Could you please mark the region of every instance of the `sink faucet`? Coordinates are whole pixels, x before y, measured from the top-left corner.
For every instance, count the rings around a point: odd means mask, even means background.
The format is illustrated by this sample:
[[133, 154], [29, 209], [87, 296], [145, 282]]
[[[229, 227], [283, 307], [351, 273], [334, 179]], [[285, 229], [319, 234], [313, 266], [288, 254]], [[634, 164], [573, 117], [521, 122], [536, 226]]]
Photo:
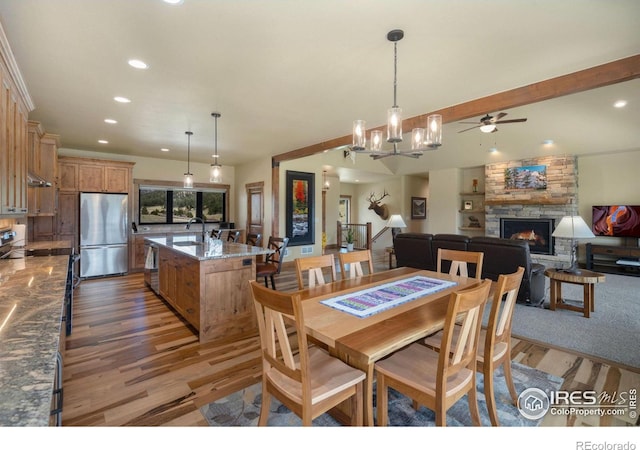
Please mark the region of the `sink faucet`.
[[202, 218], [198, 217], [190, 218], [186, 226], [186, 229], [190, 229], [190, 225], [194, 222], [200, 221], [202, 224], [202, 239], [204, 243], [206, 239], [206, 235], [205, 222]]

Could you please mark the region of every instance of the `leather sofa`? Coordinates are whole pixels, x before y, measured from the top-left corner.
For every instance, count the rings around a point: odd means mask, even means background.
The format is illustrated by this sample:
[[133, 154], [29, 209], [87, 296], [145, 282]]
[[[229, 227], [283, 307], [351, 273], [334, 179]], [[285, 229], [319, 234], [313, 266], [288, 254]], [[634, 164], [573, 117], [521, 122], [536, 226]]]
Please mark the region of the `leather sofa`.
[[[490, 237], [471, 237], [453, 234], [399, 233], [394, 240], [394, 249], [398, 267], [405, 266], [436, 271], [438, 248], [442, 248], [484, 252], [482, 278], [487, 278], [496, 281], [500, 273], [514, 273], [520, 265], [525, 268], [525, 273], [518, 293], [517, 302], [539, 307], [544, 301], [545, 282], [544, 275], [544, 265], [532, 262], [529, 245], [525, 241], [505, 239]], [[470, 267], [470, 276], [475, 276], [475, 267]], [[448, 267], [443, 264], [443, 271], [448, 271]]]

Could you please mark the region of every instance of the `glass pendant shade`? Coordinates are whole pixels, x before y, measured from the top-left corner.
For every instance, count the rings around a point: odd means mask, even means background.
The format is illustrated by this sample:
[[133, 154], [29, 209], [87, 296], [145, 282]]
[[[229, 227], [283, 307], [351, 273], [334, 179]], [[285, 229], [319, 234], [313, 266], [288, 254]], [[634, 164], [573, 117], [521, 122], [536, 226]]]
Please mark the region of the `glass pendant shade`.
[[366, 136], [365, 132], [366, 128], [366, 121], [362, 120], [355, 120], [353, 123], [353, 136], [352, 149], [356, 151], [360, 151], [365, 149], [366, 143]]
[[425, 140], [425, 128], [416, 128], [412, 130], [411, 149], [418, 151], [423, 149]]
[[377, 152], [382, 151], [382, 145], [383, 135], [382, 131], [378, 130], [373, 130], [370, 135], [371, 147], [371, 151]]
[[220, 183], [222, 180], [221, 173], [222, 175], [221, 166], [217, 164], [211, 164], [210, 171], [210, 182], [215, 183]]
[[193, 188], [193, 174], [187, 172], [187, 173], [184, 174], [183, 187], [189, 189]]
[[441, 146], [442, 140], [442, 116], [438, 114], [428, 116], [427, 121], [426, 137], [425, 142], [427, 147], [432, 148], [436, 148]]
[[486, 124], [488, 125], [484, 125], [480, 126], [480, 131], [484, 132], [485, 133], [489, 133], [493, 132], [496, 128], [496, 125], [494, 124]]
[[388, 110], [387, 121], [387, 142], [393, 143], [402, 142], [402, 109], [398, 107], [394, 106]]

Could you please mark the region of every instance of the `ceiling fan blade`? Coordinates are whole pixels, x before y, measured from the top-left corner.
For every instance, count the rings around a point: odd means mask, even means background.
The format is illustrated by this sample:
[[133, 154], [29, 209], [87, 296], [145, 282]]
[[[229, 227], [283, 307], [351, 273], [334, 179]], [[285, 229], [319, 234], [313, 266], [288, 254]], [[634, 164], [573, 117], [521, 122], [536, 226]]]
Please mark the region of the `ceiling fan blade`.
[[472, 121], [474, 122], [468, 121], [461, 121], [463, 122], [459, 122], [457, 123], [464, 124], [476, 124], [476, 125], [480, 122], [476, 121]]
[[491, 124], [492, 123], [496, 123], [503, 117], [507, 115], [508, 114], [504, 112], [500, 112], [502, 113], [496, 114], [498, 115], [490, 119]]
[[481, 125], [477, 125], [473, 127], [462, 130], [457, 133], [460, 133], [471, 130], [477, 128], [478, 128], [484, 124], [479, 124]]
[[494, 122], [497, 124], [513, 123], [526, 122], [527, 120], [527, 118], [521, 118], [519, 119], [513, 119], [500, 121]]
[[498, 131], [498, 130], [497, 126], [496, 129], [495, 127], [493, 131], [490, 132], [493, 133], [494, 133]]

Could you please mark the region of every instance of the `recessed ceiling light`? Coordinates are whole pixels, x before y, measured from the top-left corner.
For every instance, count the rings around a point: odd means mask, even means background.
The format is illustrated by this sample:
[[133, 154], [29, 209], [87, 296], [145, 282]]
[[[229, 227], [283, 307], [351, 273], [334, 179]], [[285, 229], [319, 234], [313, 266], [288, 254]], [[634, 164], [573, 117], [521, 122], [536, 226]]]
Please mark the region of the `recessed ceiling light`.
[[172, 5], [177, 5], [182, 4], [184, 0], [162, 0], [166, 3]]
[[489, 153], [497, 153], [498, 151], [499, 150], [495, 147], [491, 147], [489, 150]]
[[99, 142], [98, 143], [102, 144], [106, 144], [110, 143], [106, 140], [101, 139], [97, 141]]
[[114, 99], [116, 102], [123, 103], [130, 103], [131, 101], [131, 100], [125, 97], [115, 96]]
[[149, 66], [143, 61], [136, 59], [132, 59], [128, 61], [128, 64], [133, 67], [139, 69], [147, 69]]
[[550, 145], [554, 144], [554, 141], [551, 139], [547, 139], [542, 142], [544, 146], [545, 145]]
[[614, 107], [618, 108], [622, 108], [626, 106], [627, 105], [627, 101], [625, 100], [619, 100], [614, 103]]
[[105, 123], [112, 124], [117, 124], [117, 120], [108, 118], [104, 120]]
[[160, 150], [163, 152], [168, 152], [171, 151], [167, 148], [161, 148]]

